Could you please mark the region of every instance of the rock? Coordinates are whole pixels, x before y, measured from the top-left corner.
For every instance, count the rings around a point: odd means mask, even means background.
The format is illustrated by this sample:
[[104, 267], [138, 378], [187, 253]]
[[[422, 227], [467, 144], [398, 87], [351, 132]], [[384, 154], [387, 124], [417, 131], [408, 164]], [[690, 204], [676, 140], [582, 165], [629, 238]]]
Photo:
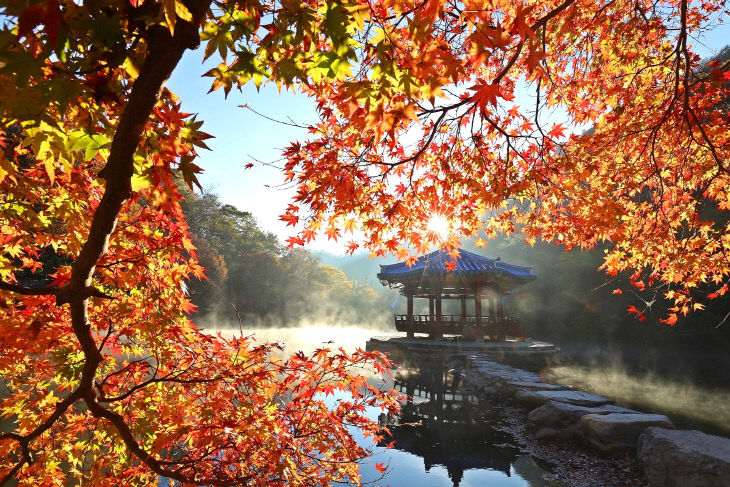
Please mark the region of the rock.
[[524, 405], [534, 407], [540, 406], [550, 400], [569, 403], [581, 406], [599, 406], [612, 403], [609, 398], [596, 394], [580, 391], [571, 390], [555, 391], [535, 391], [523, 390], [516, 393], [515, 397], [516, 401]]
[[506, 393], [510, 393], [512, 389], [507, 385], [511, 382], [540, 383], [542, 378], [537, 374], [495, 362], [475, 358], [471, 358], [468, 363], [464, 384], [470, 390], [474, 390], [486, 395], [491, 395], [498, 396]]
[[639, 439], [637, 456], [642, 464], [649, 485], [653, 487], [730, 487], [730, 439], [706, 434], [699, 431], [689, 430], [669, 430], [650, 426]]
[[568, 403], [555, 401], [551, 400], [530, 412], [528, 418], [528, 423], [535, 428], [535, 439], [544, 439], [553, 437], [566, 438], [579, 434], [579, 430], [578, 425], [581, 418], [587, 414], [601, 414], [618, 413], [627, 414], [638, 413], [635, 411], [608, 404], [596, 407], [592, 407], [580, 406]]
[[568, 388], [564, 386], [560, 385], [547, 383], [543, 382], [521, 381], [509, 381], [508, 384], [511, 387], [517, 390], [567, 390]]
[[673, 423], [665, 415], [637, 413], [628, 414], [618, 413], [611, 413], [607, 414], [585, 414], [580, 420], [580, 430], [582, 435], [594, 446], [603, 451], [616, 451], [636, 448], [638, 439], [645, 429], [651, 426], [657, 426], [663, 428], [674, 429]]

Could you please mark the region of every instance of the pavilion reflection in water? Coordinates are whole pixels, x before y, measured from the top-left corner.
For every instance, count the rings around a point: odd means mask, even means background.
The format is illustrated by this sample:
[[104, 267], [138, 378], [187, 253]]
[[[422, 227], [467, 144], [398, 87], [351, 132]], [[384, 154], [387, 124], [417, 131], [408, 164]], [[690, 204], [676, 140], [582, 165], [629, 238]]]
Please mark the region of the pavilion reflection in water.
[[454, 486], [458, 487], [466, 470], [483, 469], [500, 471], [510, 477], [510, 467], [517, 457], [518, 450], [513, 444], [513, 436], [495, 429], [497, 418], [490, 414], [475, 396], [463, 393], [459, 389], [462, 374], [459, 359], [442, 353], [433, 356], [410, 360], [408, 366], [399, 370], [395, 377], [395, 387], [409, 397], [398, 416], [381, 415], [380, 424], [388, 427], [392, 435], [381, 442], [382, 447], [394, 441], [393, 448], [422, 457], [427, 472], [436, 464], [445, 467]]

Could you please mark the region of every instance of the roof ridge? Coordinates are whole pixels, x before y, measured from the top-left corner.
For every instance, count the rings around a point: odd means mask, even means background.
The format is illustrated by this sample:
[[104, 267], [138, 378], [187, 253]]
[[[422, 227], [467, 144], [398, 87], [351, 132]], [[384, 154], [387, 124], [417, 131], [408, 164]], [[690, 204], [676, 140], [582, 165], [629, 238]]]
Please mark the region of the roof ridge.
[[[383, 284], [397, 282], [408, 276], [444, 276], [451, 272], [456, 276], [466, 276], [489, 275], [496, 279], [509, 278], [521, 283], [537, 278], [532, 272], [532, 267], [515, 265], [458, 248], [459, 258], [455, 259], [449, 255], [448, 251], [444, 249], [438, 249], [425, 255], [420, 256], [410, 268], [403, 261], [392, 264], [381, 265], [381, 272], [377, 275]], [[456, 266], [450, 270], [447, 264], [455, 261]]]

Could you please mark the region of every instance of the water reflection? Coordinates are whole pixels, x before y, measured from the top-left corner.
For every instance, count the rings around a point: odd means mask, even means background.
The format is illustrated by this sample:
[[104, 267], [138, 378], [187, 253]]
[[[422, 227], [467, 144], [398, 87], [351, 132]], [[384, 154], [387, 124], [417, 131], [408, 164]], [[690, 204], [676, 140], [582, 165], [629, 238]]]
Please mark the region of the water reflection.
[[[502, 420], [499, 413], [472, 395], [463, 393], [461, 389], [465, 357], [451, 354], [435, 353], [424, 354], [422, 349], [397, 357], [399, 367], [394, 372], [394, 387], [410, 397], [397, 416], [384, 415], [377, 409], [368, 410], [367, 414], [389, 428], [393, 437], [387, 437], [375, 445], [357, 432], [353, 432], [361, 443], [373, 449], [374, 455], [365, 461], [361, 469], [363, 482], [373, 482], [369, 485], [397, 487], [537, 487], [560, 486], [544, 480], [545, 471], [528, 456], [521, 455], [513, 437], [500, 428]], [[347, 349], [364, 348], [369, 337], [378, 333], [362, 328], [332, 328], [324, 326], [309, 328], [263, 329], [244, 331], [244, 335], [253, 335], [259, 341], [279, 341], [285, 344], [287, 349], [311, 351], [322, 346], [322, 342], [334, 341], [327, 346], [334, 348], [341, 346]], [[375, 467], [377, 463], [388, 465], [389, 469], [384, 479]], [[393, 441], [391, 449], [385, 447]], [[232, 329], [223, 333], [234, 333]], [[337, 395], [331, 401], [341, 397]]]
[[[427, 356], [412, 354], [404, 357], [404, 363], [395, 375], [395, 388], [409, 397], [398, 416], [381, 414], [378, 421], [390, 430], [392, 436], [381, 441], [377, 446], [382, 447], [393, 441], [391, 452], [399, 452], [391, 457], [392, 472], [385, 480], [390, 487], [422, 485], [422, 481], [428, 478], [432, 470], [446, 470], [447, 478], [434, 485], [461, 487], [468, 485], [511, 486], [528, 486], [537, 487], [551, 485], [542, 478], [546, 472], [532, 462], [530, 458], [521, 455], [513, 437], [500, 428], [501, 419], [498, 413], [479, 401], [478, 397], [462, 392], [460, 387], [463, 375], [464, 357], [442, 354], [436, 354]], [[401, 459], [398, 454], [420, 457], [424, 466], [419, 476], [410, 469], [406, 477], [400, 470]]]

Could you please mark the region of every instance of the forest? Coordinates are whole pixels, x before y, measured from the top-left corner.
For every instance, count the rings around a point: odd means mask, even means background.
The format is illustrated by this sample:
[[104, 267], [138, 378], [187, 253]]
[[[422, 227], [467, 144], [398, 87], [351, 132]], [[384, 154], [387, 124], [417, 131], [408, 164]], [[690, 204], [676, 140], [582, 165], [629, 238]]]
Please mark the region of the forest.
[[266, 326], [270, 327], [293, 326], [322, 323], [340, 326], [362, 326], [383, 325], [387, 320], [389, 310], [386, 296], [359, 281], [348, 278], [342, 270], [324, 263], [313, 253], [304, 249], [288, 249], [279, 241], [277, 236], [260, 229], [253, 215], [220, 202], [214, 193], [208, 192], [197, 195], [187, 190], [182, 205], [200, 262], [206, 269], [206, 279], [189, 279], [187, 286], [192, 302], [196, 305], [200, 324], [218, 327], [234, 324], [239, 314], [246, 327]]

